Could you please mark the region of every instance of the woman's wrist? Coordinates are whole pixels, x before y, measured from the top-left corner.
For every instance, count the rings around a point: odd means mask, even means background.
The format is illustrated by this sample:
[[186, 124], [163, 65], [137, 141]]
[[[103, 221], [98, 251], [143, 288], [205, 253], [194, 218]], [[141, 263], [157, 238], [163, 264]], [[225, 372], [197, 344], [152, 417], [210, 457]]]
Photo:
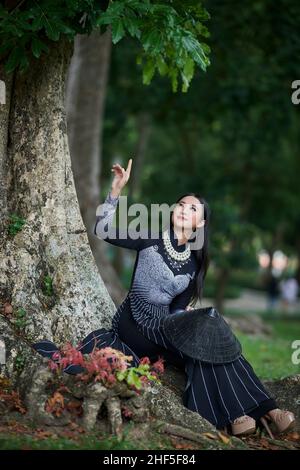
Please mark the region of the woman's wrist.
[[120, 195], [121, 191], [116, 189], [111, 188], [109, 192], [110, 192], [111, 197], [116, 198], [118, 198]]

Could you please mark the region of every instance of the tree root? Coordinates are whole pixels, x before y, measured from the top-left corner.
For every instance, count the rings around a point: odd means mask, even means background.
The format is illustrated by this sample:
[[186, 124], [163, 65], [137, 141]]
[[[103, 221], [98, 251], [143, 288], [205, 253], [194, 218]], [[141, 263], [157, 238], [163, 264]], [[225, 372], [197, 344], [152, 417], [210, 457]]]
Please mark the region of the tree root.
[[[149, 417], [149, 411], [145, 401], [142, 396], [138, 394], [124, 383], [119, 382], [109, 388], [98, 382], [86, 384], [77, 381], [72, 377], [63, 375], [55, 388], [61, 387], [68, 391], [72, 398], [83, 400], [83, 416], [79, 418], [81, 426], [88, 431], [94, 430], [101, 411], [104, 406], [107, 412], [107, 418], [111, 433], [121, 440], [123, 436], [123, 409], [126, 409], [127, 415], [134, 421], [141, 422]], [[32, 384], [24, 400], [28, 411], [28, 417], [36, 423], [52, 426], [62, 426], [68, 424], [71, 420], [69, 416], [64, 413], [59, 416], [55, 416], [44, 408], [49, 396], [49, 389], [47, 392], [47, 384], [55, 382], [53, 373], [43, 363], [35, 371], [32, 377]]]

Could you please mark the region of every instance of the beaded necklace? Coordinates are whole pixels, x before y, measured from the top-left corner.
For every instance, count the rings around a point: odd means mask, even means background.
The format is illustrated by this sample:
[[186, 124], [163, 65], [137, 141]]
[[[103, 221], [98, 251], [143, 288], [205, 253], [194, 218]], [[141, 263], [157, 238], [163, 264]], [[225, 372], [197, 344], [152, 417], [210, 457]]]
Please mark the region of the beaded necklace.
[[190, 257], [191, 252], [189, 243], [187, 247], [183, 252], [179, 252], [175, 250], [170, 239], [168, 229], [163, 232], [163, 238], [164, 246], [169, 256], [174, 259], [181, 262], [187, 261]]

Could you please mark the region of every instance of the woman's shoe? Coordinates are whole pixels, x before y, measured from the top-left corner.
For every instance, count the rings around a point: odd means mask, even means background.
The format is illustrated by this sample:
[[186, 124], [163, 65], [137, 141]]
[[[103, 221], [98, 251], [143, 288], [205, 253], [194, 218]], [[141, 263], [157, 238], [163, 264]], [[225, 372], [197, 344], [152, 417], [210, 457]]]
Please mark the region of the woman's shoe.
[[255, 432], [256, 430], [256, 421], [251, 417], [247, 415], [245, 415], [235, 419], [232, 424], [231, 422], [232, 433], [233, 435], [238, 436], [243, 436], [251, 434]]
[[273, 435], [268, 425], [267, 421], [271, 422], [275, 425], [277, 433], [283, 433], [293, 428], [295, 424], [296, 420], [294, 413], [290, 412], [286, 410], [282, 410], [277, 408], [270, 411], [264, 417], [260, 418], [262, 423], [265, 427], [270, 437], [274, 439]]

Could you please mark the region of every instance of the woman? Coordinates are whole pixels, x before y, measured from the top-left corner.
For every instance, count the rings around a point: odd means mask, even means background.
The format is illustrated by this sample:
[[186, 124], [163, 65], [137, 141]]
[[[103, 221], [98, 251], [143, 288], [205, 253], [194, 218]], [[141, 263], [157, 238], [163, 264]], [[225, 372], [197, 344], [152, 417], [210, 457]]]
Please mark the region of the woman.
[[[278, 409], [276, 402], [268, 393], [242, 354], [234, 361], [224, 364], [207, 363], [184, 354], [167, 339], [161, 327], [161, 322], [164, 316], [186, 309], [190, 310], [189, 304], [201, 299], [203, 283], [208, 267], [208, 227], [210, 211], [207, 202], [196, 193], [188, 193], [180, 198], [171, 214], [170, 227], [164, 229], [155, 237], [147, 237], [148, 231], [137, 238], [133, 236], [129, 229], [124, 230], [112, 227], [112, 222], [119, 200], [120, 193], [130, 177], [132, 159], [130, 159], [126, 170], [118, 164], [113, 165], [114, 176], [110, 190], [101, 208], [102, 212], [97, 218], [94, 230], [96, 236], [114, 245], [135, 250], [137, 253], [130, 288], [126, 297], [115, 313], [110, 330], [103, 328], [92, 332], [83, 340], [78, 348], [84, 354], [91, 352], [95, 345], [99, 348], [109, 346], [133, 356], [132, 365], [138, 366], [140, 359], [147, 355], [152, 361], [161, 356], [170, 363], [184, 369], [188, 379], [183, 396], [183, 404], [191, 410], [197, 412], [213, 424], [218, 429], [230, 427], [233, 435], [243, 435], [255, 432], [256, 422], [260, 420], [270, 433], [267, 420], [275, 424], [279, 433], [291, 428], [295, 420], [293, 413]], [[49, 341], [42, 341], [34, 344], [35, 349], [45, 357], [51, 357], [58, 349], [56, 345]], [[204, 236], [202, 249], [192, 250], [188, 241], [192, 232], [203, 227]], [[70, 365], [63, 370], [68, 373], [75, 374], [82, 371], [80, 366]]]

